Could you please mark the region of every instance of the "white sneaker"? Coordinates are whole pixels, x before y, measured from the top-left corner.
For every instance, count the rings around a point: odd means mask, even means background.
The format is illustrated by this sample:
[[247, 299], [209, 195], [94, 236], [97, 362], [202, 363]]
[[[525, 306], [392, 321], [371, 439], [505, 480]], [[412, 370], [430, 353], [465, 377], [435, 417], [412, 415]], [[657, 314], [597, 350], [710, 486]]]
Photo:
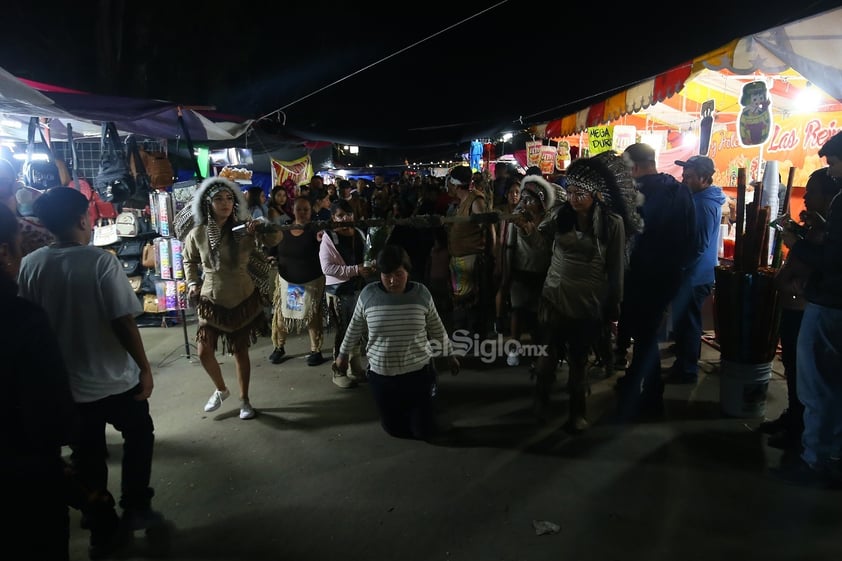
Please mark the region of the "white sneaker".
[[508, 353], [506, 361], [507, 365], [512, 367], [520, 365], [519, 353], [515, 351]]
[[256, 413], [250, 404], [248, 400], [242, 402], [239, 415], [240, 419], [245, 420], [250, 419], [254, 417]]
[[215, 390], [209, 399], [204, 407], [204, 412], [211, 412], [221, 408], [222, 402], [230, 396], [230, 392], [226, 389], [225, 391]]

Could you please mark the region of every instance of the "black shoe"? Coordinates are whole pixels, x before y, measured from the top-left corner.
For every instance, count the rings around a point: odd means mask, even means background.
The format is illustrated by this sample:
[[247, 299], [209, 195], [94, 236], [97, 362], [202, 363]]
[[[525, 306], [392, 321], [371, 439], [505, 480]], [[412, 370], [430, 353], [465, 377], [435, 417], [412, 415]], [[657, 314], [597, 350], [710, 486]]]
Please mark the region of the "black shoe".
[[790, 418], [791, 414], [788, 408], [782, 412], [782, 413], [777, 419], [764, 421], [757, 428], [757, 430], [765, 434], [773, 435], [782, 431], [790, 428], [791, 420]]
[[317, 366], [322, 364], [325, 360], [321, 352], [320, 351], [316, 351], [310, 353], [307, 357], [307, 362], [308, 366]]
[[272, 364], [280, 364], [281, 360], [285, 355], [285, 351], [283, 346], [275, 348], [271, 354], [269, 355], [269, 359]]

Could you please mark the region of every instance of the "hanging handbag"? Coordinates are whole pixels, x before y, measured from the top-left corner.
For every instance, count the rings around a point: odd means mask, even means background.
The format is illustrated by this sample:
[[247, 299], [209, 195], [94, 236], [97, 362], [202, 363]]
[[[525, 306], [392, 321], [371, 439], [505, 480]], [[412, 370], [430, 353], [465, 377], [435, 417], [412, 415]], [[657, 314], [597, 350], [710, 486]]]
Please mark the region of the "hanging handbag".
[[[29, 123], [26, 159], [22, 169], [25, 186], [42, 191], [62, 185], [60, 173], [54, 157], [41, 128], [39, 118], [32, 116]], [[35, 160], [35, 134], [36, 128], [40, 134], [47, 158]]]
[[94, 180], [94, 187], [103, 201], [118, 204], [126, 201], [135, 193], [135, 180], [130, 168], [125, 154], [119, 141], [119, 135], [113, 122], [102, 122], [100, 167]]
[[143, 248], [142, 252], [141, 261], [141, 265], [146, 268], [150, 268], [154, 269], [156, 266], [156, 256], [155, 247], [152, 242], [148, 242]]
[[107, 246], [118, 243], [120, 239], [117, 232], [117, 226], [114, 220], [100, 218], [97, 222], [93, 229], [92, 245], [100, 247]]
[[146, 205], [146, 201], [153, 188], [150, 176], [146, 168], [145, 163], [138, 148], [136, 139], [134, 135], [130, 135], [126, 140], [126, 143], [130, 166], [132, 171], [135, 184], [135, 190], [132, 196], [132, 200], [142, 203], [141, 208]]

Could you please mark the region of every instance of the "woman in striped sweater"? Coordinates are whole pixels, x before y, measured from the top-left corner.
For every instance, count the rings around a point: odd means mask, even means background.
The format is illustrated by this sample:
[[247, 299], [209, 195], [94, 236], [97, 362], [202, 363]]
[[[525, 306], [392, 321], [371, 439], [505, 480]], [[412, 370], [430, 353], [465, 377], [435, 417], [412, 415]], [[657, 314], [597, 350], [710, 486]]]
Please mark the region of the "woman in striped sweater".
[[392, 436], [425, 440], [432, 436], [434, 427], [432, 394], [435, 382], [435, 372], [431, 365], [431, 357], [449, 356], [451, 373], [457, 375], [460, 366], [429, 291], [423, 284], [408, 281], [411, 265], [406, 251], [400, 246], [386, 245], [378, 255], [377, 266], [381, 273], [379, 283], [370, 283], [361, 292], [335, 362], [335, 368], [341, 372], [347, 371], [350, 351], [367, 332], [366, 354], [369, 361], [368, 379], [384, 430]]

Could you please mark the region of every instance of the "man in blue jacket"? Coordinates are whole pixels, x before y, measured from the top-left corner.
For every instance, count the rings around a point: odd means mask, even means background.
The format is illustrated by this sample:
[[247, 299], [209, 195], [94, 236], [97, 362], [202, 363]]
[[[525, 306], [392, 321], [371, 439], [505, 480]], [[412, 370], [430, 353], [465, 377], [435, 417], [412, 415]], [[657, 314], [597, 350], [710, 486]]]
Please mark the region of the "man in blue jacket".
[[[842, 414], [842, 296], [842, 199], [838, 191], [831, 201], [826, 219], [824, 239], [819, 243], [798, 238], [794, 232], [785, 229], [782, 237], [783, 243], [791, 248], [789, 255], [798, 258], [813, 269], [805, 285], [806, 304], [797, 342], [797, 393], [799, 401], [804, 405], [802, 443], [802, 451], [799, 461], [783, 466], [773, 473], [782, 478], [795, 483], [821, 487], [842, 487]], [[838, 183], [842, 182], [842, 133], [838, 133], [823, 145], [818, 154], [826, 159], [828, 165], [827, 172]]]
[[618, 358], [625, 362], [626, 350], [630, 339], [634, 339], [633, 356], [625, 376], [618, 380], [618, 413], [621, 421], [631, 421], [640, 416], [659, 416], [663, 411], [663, 389], [657, 333], [665, 318], [667, 308], [681, 286], [684, 270], [695, 256], [695, 209], [691, 192], [671, 175], [657, 172], [655, 149], [644, 143], [636, 143], [627, 147], [623, 154], [623, 159], [644, 199], [640, 210], [644, 223], [644, 231], [634, 239], [625, 278], [625, 294], [618, 326]]
[[718, 242], [722, 211], [726, 198], [721, 188], [713, 184], [714, 163], [709, 157], [694, 156], [685, 161], [674, 161], [683, 168], [682, 183], [689, 188], [695, 205], [696, 229], [695, 257], [688, 268], [680, 289], [672, 304], [673, 326], [676, 347], [675, 360], [666, 379], [666, 383], [695, 384], [698, 376], [698, 361], [701, 353], [702, 313], [703, 303], [713, 290], [715, 269], [718, 264]]

